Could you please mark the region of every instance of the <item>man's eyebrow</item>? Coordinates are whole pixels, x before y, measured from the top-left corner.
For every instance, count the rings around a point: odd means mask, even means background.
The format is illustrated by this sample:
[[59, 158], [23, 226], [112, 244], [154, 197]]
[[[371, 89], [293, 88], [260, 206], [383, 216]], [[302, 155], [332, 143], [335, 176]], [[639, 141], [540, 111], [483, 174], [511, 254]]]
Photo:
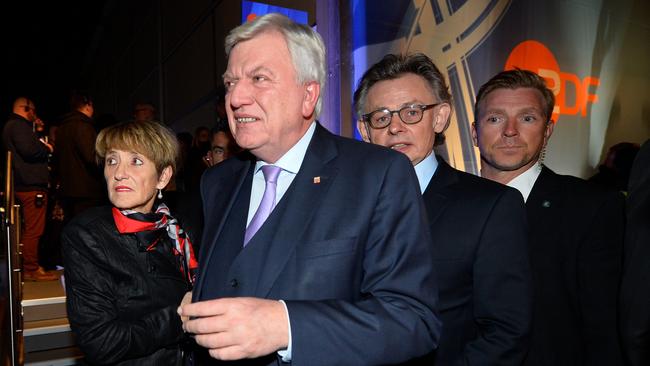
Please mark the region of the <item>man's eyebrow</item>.
[[486, 108], [484, 113], [487, 114], [501, 113], [505, 113], [505, 110], [502, 108], [497, 107], [493, 107], [488, 109], [487, 110]]
[[[258, 73], [266, 73], [272, 75], [270, 76], [275, 76], [275, 73], [269, 68], [265, 66], [259, 66], [246, 73], [247, 76], [254, 75]], [[227, 71], [222, 76], [223, 79], [239, 79], [236, 77], [231, 73]]]
[[[427, 104], [417, 99], [413, 99], [403, 103], [396, 107], [399, 111], [399, 109], [413, 105], [425, 104]], [[370, 110], [371, 108], [371, 112], [381, 110], [388, 109], [388, 110], [392, 109], [384, 105], [381, 106], [377, 106], [369, 107]]]
[[523, 113], [529, 113], [533, 112], [538, 113], [542, 113], [540, 109], [536, 107], [527, 107], [522, 109], [518, 112]]
[[249, 74], [252, 75], [254, 75], [258, 73], [266, 73], [272, 75], [270, 76], [275, 76], [275, 74], [272, 70], [265, 66], [258, 66], [251, 70]]

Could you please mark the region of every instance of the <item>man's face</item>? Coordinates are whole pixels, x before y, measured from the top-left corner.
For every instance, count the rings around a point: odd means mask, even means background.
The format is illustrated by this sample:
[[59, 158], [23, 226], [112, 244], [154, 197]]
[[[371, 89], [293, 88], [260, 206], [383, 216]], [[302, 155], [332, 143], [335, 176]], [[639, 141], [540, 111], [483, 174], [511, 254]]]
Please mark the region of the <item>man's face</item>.
[[248, 149], [259, 158], [270, 163], [274, 162], [287, 152], [305, 133], [313, 119], [313, 113], [320, 90], [316, 81], [303, 84], [298, 83], [296, 74], [286, 42], [280, 33], [273, 31], [260, 34], [251, 39], [238, 43], [231, 51], [224, 79], [227, 88], [226, 99], [226, 107], [230, 128], [235, 139], [241, 148]]
[[232, 152], [230, 149], [231, 143], [229, 135], [221, 131], [214, 134], [213, 135], [211, 143], [210, 157], [213, 164], [219, 163], [225, 160], [231, 156]]
[[18, 114], [20, 115], [27, 120], [31, 122], [35, 122], [37, 119], [36, 111], [34, 103], [31, 100], [23, 99], [19, 102], [19, 106]]
[[153, 121], [155, 117], [154, 112], [154, 111], [151, 107], [144, 105], [146, 106], [140, 106], [136, 107], [134, 115], [134, 119], [137, 121]]
[[[444, 132], [450, 112], [450, 105], [442, 104], [431, 109], [425, 110], [421, 121], [414, 124], [407, 124], [402, 121], [397, 113], [393, 114], [390, 123], [387, 127], [380, 129], [371, 128], [366, 122], [358, 121], [357, 126], [360, 133], [365, 141], [388, 147], [406, 154], [414, 166], [416, 165], [432, 152], [436, 133]], [[385, 80], [376, 83], [368, 91], [364, 108], [364, 114], [381, 109], [398, 110], [406, 106], [414, 104], [427, 105], [440, 102], [433, 93], [424, 78], [416, 74], [408, 73], [395, 79]]]
[[531, 88], [520, 88], [516, 89], [497, 89], [488, 94], [479, 105], [479, 114], [472, 128], [474, 144], [479, 147], [482, 163], [482, 171], [483, 175], [505, 171], [514, 173], [513, 178], [524, 172], [537, 162], [539, 155], [552, 133], [553, 125], [544, 115], [544, 106], [542, 94], [538, 90]]
[[196, 138], [199, 143], [205, 143], [209, 142], [210, 138], [210, 131], [207, 129], [203, 129], [201, 130], [200, 130]]

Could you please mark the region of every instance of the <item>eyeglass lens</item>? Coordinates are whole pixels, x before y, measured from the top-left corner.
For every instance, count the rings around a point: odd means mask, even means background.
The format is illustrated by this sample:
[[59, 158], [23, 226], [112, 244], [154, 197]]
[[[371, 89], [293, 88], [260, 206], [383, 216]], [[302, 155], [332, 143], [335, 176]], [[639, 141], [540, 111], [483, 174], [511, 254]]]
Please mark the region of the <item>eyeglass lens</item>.
[[375, 112], [370, 115], [370, 121], [374, 127], [384, 127], [390, 124], [391, 119], [393, 114], [397, 113], [399, 117], [403, 122], [408, 123], [415, 123], [419, 122], [422, 118], [423, 114], [423, 110], [421, 106], [417, 105], [410, 105], [412, 106], [407, 106], [395, 111], [391, 111], [387, 109], [381, 110]]

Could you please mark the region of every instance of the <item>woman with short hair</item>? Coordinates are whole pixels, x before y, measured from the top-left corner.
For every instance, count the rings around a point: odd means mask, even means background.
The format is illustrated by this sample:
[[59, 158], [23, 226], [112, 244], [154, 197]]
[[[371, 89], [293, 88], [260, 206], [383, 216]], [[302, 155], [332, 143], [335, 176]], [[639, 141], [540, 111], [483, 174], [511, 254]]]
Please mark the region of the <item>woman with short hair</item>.
[[159, 123], [144, 121], [122, 123], [102, 130], [97, 138], [95, 146], [99, 162], [102, 166], [112, 207], [99, 207], [88, 210], [77, 217], [65, 228], [62, 237], [64, 259], [68, 317], [78, 345], [84, 353], [88, 362], [96, 364], [145, 365], [180, 365], [182, 361], [182, 345], [185, 340], [181, 320], [176, 311], [184, 296], [191, 289], [197, 265], [189, 238], [171, 215], [166, 205], [158, 200], [162, 197], [162, 190], [169, 182], [175, 169], [178, 152], [178, 144], [174, 134]]

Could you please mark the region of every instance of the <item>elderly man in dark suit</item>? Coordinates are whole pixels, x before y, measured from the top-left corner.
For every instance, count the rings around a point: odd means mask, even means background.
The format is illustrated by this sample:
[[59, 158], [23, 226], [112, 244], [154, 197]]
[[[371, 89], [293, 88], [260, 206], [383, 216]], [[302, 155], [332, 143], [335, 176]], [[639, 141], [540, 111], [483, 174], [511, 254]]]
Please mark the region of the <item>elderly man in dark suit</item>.
[[565, 365], [612, 366], [621, 364], [621, 353], [617, 332], [617, 300], [621, 269], [624, 216], [622, 194], [604, 190], [579, 178], [557, 174], [542, 164], [540, 158], [555, 125], [551, 118], [554, 106], [554, 94], [546, 86], [543, 79], [533, 72], [518, 69], [500, 72], [481, 87], [476, 98], [475, 111], [476, 120], [472, 128], [474, 142], [480, 151], [483, 177], [517, 188], [525, 198], [529, 227], [529, 240], [534, 289], [533, 324], [530, 350], [524, 365]]
[[319, 35], [309, 27], [300, 25], [279, 14], [269, 14], [235, 28], [226, 39], [228, 66], [223, 78], [227, 87], [226, 104], [230, 128], [238, 144], [252, 153], [231, 158], [207, 170], [202, 179], [201, 189], [206, 223], [200, 257], [200, 269], [191, 304], [183, 304], [178, 311], [185, 318], [184, 327], [212, 357], [223, 360], [249, 359], [252, 364], [276, 364], [281, 361], [304, 365], [370, 365], [398, 363], [427, 353], [436, 347], [440, 325], [436, 315], [437, 289], [433, 271], [433, 251], [415, 175], [405, 156], [383, 148], [332, 135], [315, 121], [320, 108], [320, 91], [325, 79], [325, 50]]
[[527, 252], [525, 210], [521, 195], [515, 190], [452, 168], [433, 153], [435, 141], [444, 137], [443, 133], [449, 124], [451, 109], [451, 96], [443, 76], [431, 60], [424, 54], [402, 55], [389, 54], [369, 69], [362, 78], [354, 97], [359, 120], [357, 126], [365, 141], [385, 146], [404, 153], [414, 165], [425, 203], [433, 239], [434, 260], [431, 264], [437, 272], [440, 289], [440, 315], [443, 325], [438, 352], [427, 357], [437, 365], [520, 365], [527, 350], [531, 319], [532, 293], [529, 262]]

